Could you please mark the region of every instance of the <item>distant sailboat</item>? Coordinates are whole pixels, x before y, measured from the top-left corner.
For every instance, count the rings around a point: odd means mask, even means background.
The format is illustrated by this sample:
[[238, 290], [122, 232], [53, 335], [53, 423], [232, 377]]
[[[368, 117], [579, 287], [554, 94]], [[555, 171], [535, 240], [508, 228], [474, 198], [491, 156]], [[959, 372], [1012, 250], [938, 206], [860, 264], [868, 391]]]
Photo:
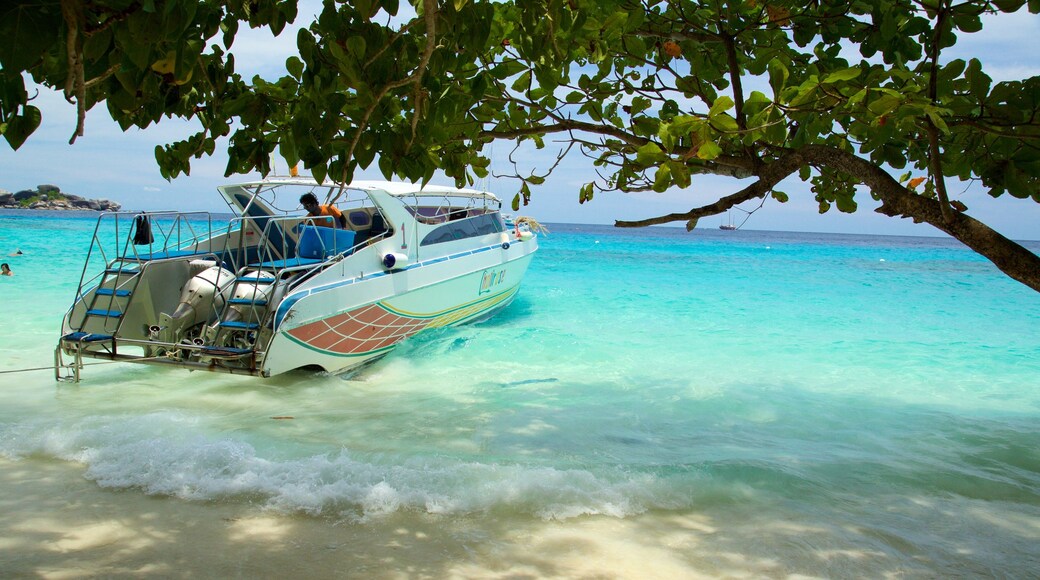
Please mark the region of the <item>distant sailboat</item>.
[[722, 230], [736, 230], [737, 226], [733, 224], [731, 210], [727, 212], [728, 218], [728, 223], [721, 224], [719, 227]]

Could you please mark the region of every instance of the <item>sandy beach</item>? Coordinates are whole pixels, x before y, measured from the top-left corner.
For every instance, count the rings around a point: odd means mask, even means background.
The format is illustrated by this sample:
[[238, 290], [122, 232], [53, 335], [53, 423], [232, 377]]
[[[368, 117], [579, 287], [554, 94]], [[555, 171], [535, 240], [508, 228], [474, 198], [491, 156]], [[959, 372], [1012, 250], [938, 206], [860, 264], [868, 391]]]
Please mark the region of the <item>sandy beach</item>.
[[363, 522], [275, 513], [244, 503], [198, 502], [146, 495], [136, 490], [109, 491], [84, 478], [78, 465], [44, 459], [0, 460], [0, 576], [7, 578], [91, 578], [95, 577], [228, 578], [285, 577], [336, 578], [779, 578], [940, 577], [946, 574], [984, 576], [999, 564], [1002, 549], [1012, 557], [1040, 539], [1040, 525], [1032, 518], [1007, 511], [986, 513], [930, 507], [918, 515], [924, 528], [960, 521], [977, 532], [986, 527], [993, 537], [987, 543], [966, 542], [958, 555], [921, 552], [881, 530], [856, 530], [857, 540], [835, 541], [830, 522], [748, 520], [744, 522], [715, 522], [706, 514], [659, 512], [621, 518], [594, 516], [555, 521], [487, 514], [444, 516], [401, 511]]
[[[188, 502], [131, 491], [108, 491], [83, 478], [79, 467], [54, 460], [0, 460], [0, 571], [4, 577], [73, 578], [98, 577], [346, 577], [395, 578], [582, 577], [634, 578], [715, 576], [718, 569], [707, 569], [703, 575], [683, 555], [710, 527], [670, 515], [676, 527], [664, 535], [648, 534], [638, 519], [591, 518], [565, 522], [520, 523], [503, 517], [444, 517], [416, 514], [393, 514], [380, 521], [355, 523], [269, 513], [246, 505]], [[769, 574], [768, 563], [748, 567]]]

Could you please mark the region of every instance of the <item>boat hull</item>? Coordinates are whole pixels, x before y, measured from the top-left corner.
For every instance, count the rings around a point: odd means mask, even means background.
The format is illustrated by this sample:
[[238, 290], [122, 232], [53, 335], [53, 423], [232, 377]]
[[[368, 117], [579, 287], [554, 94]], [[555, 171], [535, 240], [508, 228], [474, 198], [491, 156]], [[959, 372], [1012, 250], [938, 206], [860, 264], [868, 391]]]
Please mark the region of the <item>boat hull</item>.
[[286, 297], [276, 316], [276, 330], [262, 362], [262, 376], [270, 376], [305, 366], [317, 366], [331, 373], [342, 373], [385, 355], [402, 341], [426, 329], [456, 325], [485, 318], [509, 304], [516, 294], [536, 248], [532, 241], [504, 246], [496, 245], [415, 264], [401, 270], [360, 277], [320, 281], [313, 286]]

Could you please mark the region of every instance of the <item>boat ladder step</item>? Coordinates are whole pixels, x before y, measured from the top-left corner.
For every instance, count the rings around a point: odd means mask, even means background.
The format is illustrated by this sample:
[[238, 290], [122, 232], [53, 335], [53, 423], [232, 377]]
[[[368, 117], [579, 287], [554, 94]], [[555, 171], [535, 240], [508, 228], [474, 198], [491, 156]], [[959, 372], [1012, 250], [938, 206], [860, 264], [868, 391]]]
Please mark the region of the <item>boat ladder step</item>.
[[121, 268], [109, 268], [105, 270], [105, 275], [118, 275], [122, 274], [129, 275], [136, 275], [140, 273], [140, 270], [135, 269]]
[[271, 284], [275, 282], [275, 278], [255, 277], [242, 277], [235, 280], [241, 284]]
[[124, 314], [120, 311], [101, 309], [90, 309], [85, 313], [89, 316], [96, 316], [114, 318], [119, 318]]
[[95, 295], [102, 296], [129, 297], [131, 294], [131, 290], [121, 289], [104, 288], [100, 288], [95, 291]]
[[228, 301], [229, 304], [234, 305], [246, 305], [263, 306], [267, 304], [267, 300], [263, 299], [237, 298], [233, 298]]
[[259, 328], [259, 324], [251, 322], [237, 321], [223, 321], [218, 324], [222, 327], [240, 330], [254, 330]]

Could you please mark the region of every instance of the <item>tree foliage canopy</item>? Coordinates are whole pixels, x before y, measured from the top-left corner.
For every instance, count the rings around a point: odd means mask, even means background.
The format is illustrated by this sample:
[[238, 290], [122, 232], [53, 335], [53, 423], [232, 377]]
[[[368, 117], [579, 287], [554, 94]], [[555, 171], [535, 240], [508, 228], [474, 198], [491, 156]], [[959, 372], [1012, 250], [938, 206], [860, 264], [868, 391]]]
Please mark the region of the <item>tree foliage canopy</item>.
[[[1008, 275], [1040, 291], [1040, 258], [969, 216], [967, 207], [947, 195], [947, 180], [978, 181], [993, 196], [1040, 202], [1040, 77], [994, 83], [977, 59], [949, 59], [943, 55], [963, 34], [982, 33], [984, 14], [1040, 10], [1040, 0], [740, 0], [705, 3], [688, 0], [416, 0], [409, 7], [396, 0], [325, 1], [321, 13], [296, 37], [298, 54], [287, 59], [282, 79], [243, 79], [234, 71], [233, 38], [241, 25], [270, 27], [276, 33], [297, 16], [296, 2], [271, 0], [64, 0], [52, 3], [20, 3], [0, 10], [0, 33], [12, 41], [0, 48], [0, 131], [16, 150], [39, 124], [41, 114], [27, 94], [23, 72], [40, 84], [61, 89], [81, 112], [76, 134], [82, 134], [86, 112], [102, 101], [122, 128], [147, 126], [168, 115], [198, 120], [195, 136], [155, 150], [160, 170], [168, 179], [189, 171], [191, 159], [214, 152], [218, 138], [228, 137], [228, 174], [269, 170], [273, 151], [322, 179], [349, 181], [356, 170], [376, 163], [385, 176], [428, 181], [438, 169], [463, 185], [488, 174], [484, 145], [497, 140], [559, 148], [558, 153], [592, 157], [598, 173], [577, 192], [583, 203], [603, 191], [659, 191], [693, 187], [699, 174], [735, 177], [733, 193], [686, 212], [617, 225], [638, 226], [680, 221], [692, 230], [698, 219], [756, 198], [788, 199], [776, 186], [792, 174], [808, 181], [821, 211], [855, 212], [864, 189], [880, 203], [879, 213], [930, 223], [989, 258]], [[518, 171], [515, 206], [526, 201], [546, 176]]]

